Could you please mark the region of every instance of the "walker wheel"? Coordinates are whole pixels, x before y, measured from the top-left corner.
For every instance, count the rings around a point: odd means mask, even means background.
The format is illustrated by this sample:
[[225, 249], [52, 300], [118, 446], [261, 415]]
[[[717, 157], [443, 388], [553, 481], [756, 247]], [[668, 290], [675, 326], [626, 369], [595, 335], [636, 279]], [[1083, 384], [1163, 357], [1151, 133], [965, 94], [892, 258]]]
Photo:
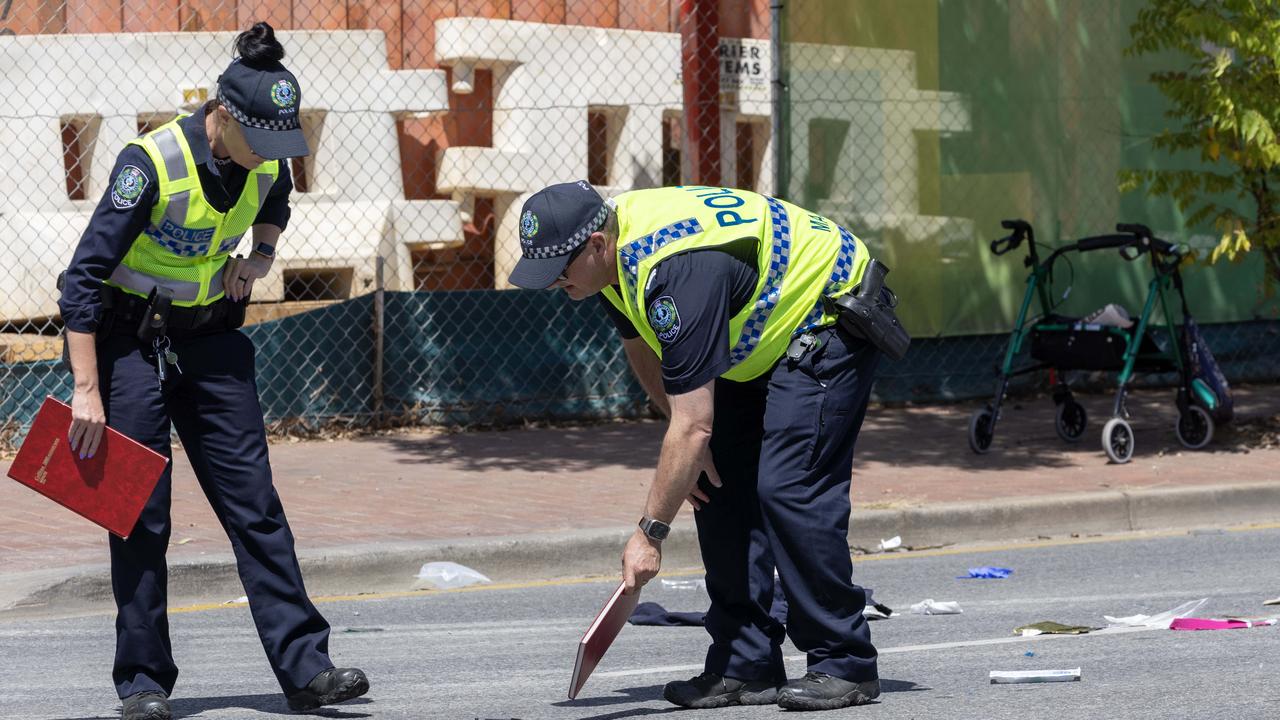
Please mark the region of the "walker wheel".
[[1055, 418], [1055, 428], [1060, 438], [1066, 442], [1071, 443], [1079, 442], [1084, 434], [1087, 427], [1087, 414], [1083, 405], [1069, 398], [1057, 407]]
[[986, 454], [989, 450], [994, 436], [993, 417], [989, 407], [976, 411], [971, 417], [968, 430], [968, 440], [971, 450], [977, 454]]
[[1214, 431], [1214, 422], [1208, 412], [1198, 405], [1189, 405], [1187, 413], [1180, 413], [1175, 428], [1178, 439], [1183, 446], [1189, 449], [1200, 449], [1206, 446], [1212, 439]]
[[1129, 462], [1132, 457], [1134, 449], [1134, 435], [1131, 427], [1125, 419], [1116, 417], [1109, 420], [1104, 427], [1102, 434], [1102, 445], [1104, 451], [1112, 462], [1122, 464]]

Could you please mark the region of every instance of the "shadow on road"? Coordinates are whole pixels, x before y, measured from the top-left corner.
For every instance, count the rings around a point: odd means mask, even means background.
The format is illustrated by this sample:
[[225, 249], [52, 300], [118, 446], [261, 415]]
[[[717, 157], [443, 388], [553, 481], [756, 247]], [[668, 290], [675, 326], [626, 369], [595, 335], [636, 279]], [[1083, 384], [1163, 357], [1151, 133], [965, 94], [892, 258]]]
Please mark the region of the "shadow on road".
[[[1113, 411], [1114, 393], [1076, 394], [1088, 412], [1088, 425], [1079, 444], [1062, 442], [1055, 429], [1055, 403], [1046, 395], [1010, 398], [1004, 406], [990, 454], [979, 456], [971, 453], [966, 442], [971, 412], [984, 406], [984, 399], [951, 405], [881, 407], [870, 409], [857, 442], [855, 463], [882, 462], [899, 466], [956, 468], [976, 472], [1070, 467], [1081, 462], [1106, 463], [1099, 446], [1101, 429]], [[632, 469], [653, 467], [667, 423], [653, 420], [423, 436], [408, 435], [368, 440], [388, 444], [403, 464], [452, 463], [467, 471], [520, 470], [536, 472], [578, 472], [612, 465]], [[1224, 426], [1206, 452], [1246, 452], [1265, 431], [1275, 435], [1280, 422], [1280, 394], [1275, 386], [1251, 386], [1234, 389], [1240, 430]], [[1141, 438], [1144, 453], [1171, 453], [1181, 451], [1173, 431], [1178, 416], [1172, 389], [1139, 389], [1130, 396], [1131, 423]]]
[[619, 720], [626, 718], [663, 714], [684, 710], [684, 708], [672, 706], [664, 708], [639, 708], [585, 717], [580, 720]]
[[911, 692], [932, 690], [927, 686], [923, 686], [911, 681], [906, 681], [887, 679], [880, 679], [881, 693]]
[[557, 707], [575, 707], [582, 708], [597, 707], [627, 703], [646, 702], [662, 699], [663, 685], [652, 685], [652, 686], [624, 688], [617, 690], [611, 695], [563, 701], [551, 704]]
[[[195, 698], [171, 698], [170, 703], [175, 717], [188, 717], [197, 715], [201, 712], [236, 708], [267, 713], [290, 713], [283, 695], [276, 693], [267, 694], [222, 696]], [[368, 718], [371, 714], [351, 711], [358, 707], [372, 703], [368, 698], [358, 698], [336, 706], [324, 707], [309, 713], [299, 714], [313, 717], [332, 718]]]
[[545, 472], [581, 471], [611, 465], [633, 468], [652, 467], [666, 427], [666, 422], [639, 421], [624, 423], [609, 423], [523, 430], [504, 430], [476, 433], [454, 433], [428, 437], [394, 436], [387, 439], [397, 454], [405, 456], [401, 462], [409, 464], [424, 463], [457, 462], [469, 471], [518, 470]]

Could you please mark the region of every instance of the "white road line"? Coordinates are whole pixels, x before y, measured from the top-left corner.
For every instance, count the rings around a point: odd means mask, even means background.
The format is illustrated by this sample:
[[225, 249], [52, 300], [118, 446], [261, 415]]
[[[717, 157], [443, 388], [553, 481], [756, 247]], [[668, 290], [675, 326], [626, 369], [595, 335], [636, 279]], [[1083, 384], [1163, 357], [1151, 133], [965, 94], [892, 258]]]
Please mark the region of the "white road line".
[[[972, 647], [1047, 640], [1061, 640], [1073, 638], [1084, 638], [1089, 636], [1123, 634], [1168, 629], [1160, 627], [1114, 627], [1090, 632], [1084, 635], [1062, 635], [1044, 634], [1026, 637], [1014, 636], [965, 641], [916, 645], [898, 646], [879, 650], [879, 654], [891, 654], [968, 647]], [[805, 660], [805, 656], [791, 656], [784, 659], [788, 661], [794, 660], [799, 661]]]
[[[1109, 628], [1092, 632], [1087, 635], [1041, 635], [1029, 637], [1015, 636], [930, 644], [899, 646], [879, 649], [881, 655], [993, 645], [1057, 639], [1081, 638], [1093, 635], [1104, 635], [1125, 634], [1166, 629], [1160, 628], [1137, 627], [1139, 628]], [[699, 671], [705, 668], [700, 665], [676, 665], [592, 673], [594, 677], [621, 677], [666, 674]], [[807, 658], [802, 655], [784, 656], [784, 661], [788, 663], [803, 663]]]

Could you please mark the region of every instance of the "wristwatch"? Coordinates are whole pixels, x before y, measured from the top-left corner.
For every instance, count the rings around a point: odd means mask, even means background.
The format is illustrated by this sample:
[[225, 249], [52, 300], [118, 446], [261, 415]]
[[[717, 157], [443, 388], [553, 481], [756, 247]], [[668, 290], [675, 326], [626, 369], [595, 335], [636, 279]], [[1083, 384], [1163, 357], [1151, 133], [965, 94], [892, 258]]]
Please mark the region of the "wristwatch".
[[254, 252], [268, 259], [273, 259], [275, 256], [275, 247], [266, 243], [261, 242], [254, 248]]
[[639, 526], [643, 533], [650, 539], [656, 542], [661, 542], [667, 538], [670, 532], [671, 528], [669, 524], [647, 516], [640, 519]]

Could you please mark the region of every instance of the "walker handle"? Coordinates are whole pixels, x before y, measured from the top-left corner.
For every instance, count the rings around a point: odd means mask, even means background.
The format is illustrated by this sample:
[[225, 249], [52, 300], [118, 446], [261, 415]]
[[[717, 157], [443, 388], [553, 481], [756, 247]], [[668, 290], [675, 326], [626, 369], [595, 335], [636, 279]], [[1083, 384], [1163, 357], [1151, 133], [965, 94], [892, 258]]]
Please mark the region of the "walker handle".
[[1145, 225], [1133, 223], [1120, 223], [1116, 225], [1116, 231], [1122, 233], [1127, 233], [1141, 237], [1145, 237], [1149, 238], [1153, 237], [1152, 231]]
[[990, 247], [992, 253], [998, 256], [1005, 254], [1019, 247], [1023, 239], [1032, 234], [1032, 229], [1029, 223], [1020, 219], [1000, 221], [1002, 227], [1013, 231], [1010, 235], [991, 242]]

